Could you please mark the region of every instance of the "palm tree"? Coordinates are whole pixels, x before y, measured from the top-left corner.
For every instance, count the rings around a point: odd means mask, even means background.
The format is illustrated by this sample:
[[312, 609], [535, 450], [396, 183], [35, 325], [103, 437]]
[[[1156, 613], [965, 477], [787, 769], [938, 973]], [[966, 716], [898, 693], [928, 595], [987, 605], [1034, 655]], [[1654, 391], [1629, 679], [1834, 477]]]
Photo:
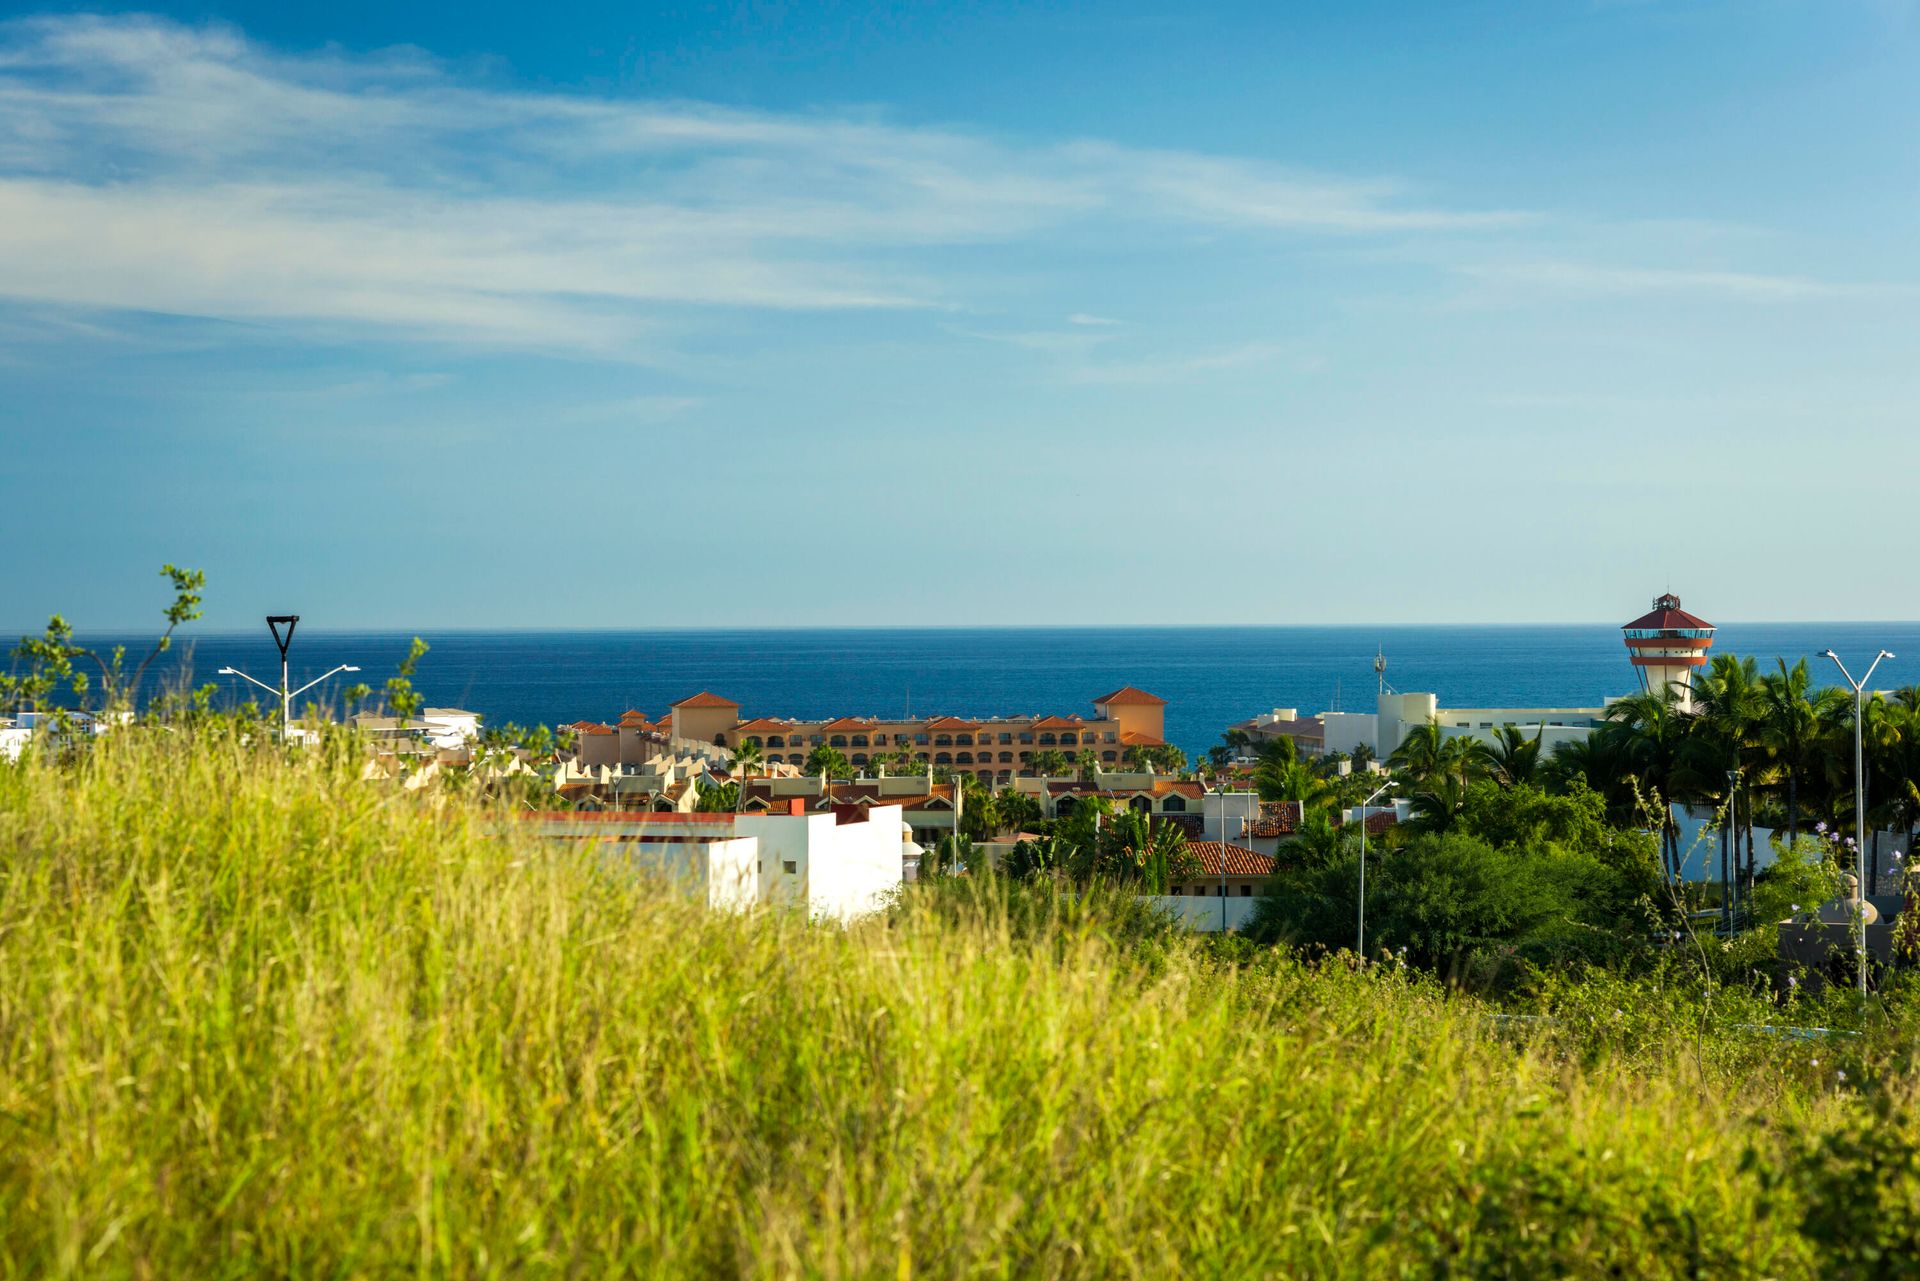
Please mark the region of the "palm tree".
[[1039, 775], [1046, 776], [1060, 776], [1068, 774], [1071, 769], [1071, 762], [1065, 754], [1056, 749], [1049, 748], [1033, 753], [1029, 761], [1029, 768]]
[[1507, 723], [1495, 730], [1495, 741], [1487, 751], [1496, 778], [1508, 789], [1534, 782], [1539, 773], [1544, 725], [1537, 728], [1530, 740], [1519, 727]]
[[1424, 784], [1442, 771], [1447, 741], [1438, 720], [1434, 719], [1411, 728], [1403, 740], [1390, 754], [1387, 762], [1390, 768], [1406, 777], [1408, 781], [1416, 785]]
[[[1725, 818], [1720, 827], [1723, 923], [1731, 923], [1734, 900], [1752, 880], [1741, 854], [1742, 823], [1736, 809], [1739, 780], [1756, 778], [1765, 755], [1757, 731], [1764, 715], [1764, 700], [1754, 658], [1723, 654], [1714, 657], [1710, 666], [1692, 677], [1694, 708], [1685, 719], [1686, 738], [1677, 761], [1683, 780], [1674, 783], [1717, 805], [1725, 804]], [[1752, 806], [1747, 805], [1747, 820], [1750, 829]]]
[[1684, 742], [1686, 725], [1678, 707], [1678, 696], [1669, 688], [1622, 697], [1607, 707], [1605, 715], [1610, 724], [1597, 733], [1615, 738], [1612, 745], [1625, 776], [1638, 782], [1645, 790], [1641, 800], [1658, 803], [1662, 856], [1669, 879], [1679, 878], [1678, 826], [1671, 811], [1677, 758]]
[[1084, 747], [1073, 759], [1073, 765], [1081, 781], [1091, 781], [1098, 767], [1098, 757], [1094, 750]]
[[1302, 762], [1295, 760], [1282, 763], [1263, 763], [1254, 770], [1254, 786], [1263, 801], [1296, 801], [1302, 803], [1303, 813], [1331, 811], [1337, 804], [1337, 795], [1333, 786]]
[[1100, 858], [1100, 868], [1116, 879], [1135, 883], [1139, 892], [1152, 895], [1164, 894], [1176, 878], [1184, 878], [1192, 872], [1194, 860], [1188, 851], [1184, 830], [1173, 823], [1156, 823], [1147, 815], [1130, 808], [1117, 814], [1102, 830]]
[[824, 775], [829, 781], [852, 777], [852, 768], [846, 756], [837, 749], [823, 744], [811, 749], [803, 767], [806, 773]]
[[754, 737], [749, 737], [735, 748], [733, 764], [738, 785], [735, 792], [736, 806], [744, 802], [747, 789], [746, 780], [754, 769], [763, 767], [764, 757], [760, 740]]
[[1776, 767], [1785, 786], [1788, 844], [1797, 838], [1799, 822], [1799, 784], [1809, 768], [1810, 757], [1819, 736], [1820, 720], [1809, 694], [1810, 682], [1805, 659], [1798, 660], [1790, 669], [1783, 660], [1777, 660], [1778, 671], [1760, 676], [1758, 741]]

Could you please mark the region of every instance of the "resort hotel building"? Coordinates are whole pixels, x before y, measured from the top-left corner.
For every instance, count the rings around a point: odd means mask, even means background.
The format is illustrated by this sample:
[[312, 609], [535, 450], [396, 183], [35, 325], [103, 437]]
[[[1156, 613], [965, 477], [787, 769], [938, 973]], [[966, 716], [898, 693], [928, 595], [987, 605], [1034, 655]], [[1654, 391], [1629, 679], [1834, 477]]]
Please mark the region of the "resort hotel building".
[[757, 716], [742, 720], [740, 703], [706, 691], [681, 700], [655, 722], [632, 710], [614, 726], [585, 722], [575, 724], [582, 762], [614, 764], [626, 759], [625, 746], [642, 753], [648, 741], [732, 749], [749, 742], [757, 745], [767, 766], [801, 766], [815, 747], [828, 747], [842, 754], [857, 772], [894, 761], [893, 772], [909, 772], [937, 766], [953, 775], [971, 775], [984, 784], [1002, 785], [1030, 772], [1034, 756], [1054, 750], [1072, 759], [1087, 751], [1103, 769], [1118, 770], [1129, 748], [1164, 747], [1164, 699], [1128, 685], [1093, 699], [1094, 716], [1026, 715], [978, 719], [947, 715], [915, 719], [862, 716], [804, 719]]

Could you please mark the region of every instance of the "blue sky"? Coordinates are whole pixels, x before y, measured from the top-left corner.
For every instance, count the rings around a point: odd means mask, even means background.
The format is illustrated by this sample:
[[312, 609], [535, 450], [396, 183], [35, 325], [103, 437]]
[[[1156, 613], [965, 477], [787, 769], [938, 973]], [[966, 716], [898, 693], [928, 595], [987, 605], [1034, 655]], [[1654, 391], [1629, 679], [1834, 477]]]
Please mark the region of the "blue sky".
[[1920, 459], [1919, 7], [1905, 0], [1797, 0], [1333, 4], [549, 5], [346, 3], [11, 10], [0, 37], [0, 624], [20, 630], [59, 609], [84, 627], [119, 627], [157, 612], [163, 559], [208, 571], [208, 625], [242, 626], [286, 608], [323, 627], [820, 625], [825, 624], [1577, 621], [1628, 618], [1667, 585], [1716, 619], [1915, 617], [1906, 489]]

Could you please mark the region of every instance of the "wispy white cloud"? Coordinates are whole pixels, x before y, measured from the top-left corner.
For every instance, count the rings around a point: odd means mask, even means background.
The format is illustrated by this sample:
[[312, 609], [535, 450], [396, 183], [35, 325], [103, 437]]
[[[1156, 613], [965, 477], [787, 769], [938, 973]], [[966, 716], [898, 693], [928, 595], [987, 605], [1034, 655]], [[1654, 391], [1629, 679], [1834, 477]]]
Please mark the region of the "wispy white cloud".
[[1526, 292], [1600, 296], [1690, 295], [1739, 301], [1780, 302], [1828, 298], [1855, 298], [1906, 292], [1905, 286], [1879, 283], [1832, 282], [1803, 276], [1686, 268], [1644, 267], [1552, 260], [1533, 260], [1524, 262], [1462, 266], [1462, 274], [1496, 287]]
[[647, 102], [501, 89], [455, 73], [420, 52], [283, 54], [223, 27], [187, 27], [150, 18], [40, 18], [0, 26], [0, 295], [42, 303], [380, 332], [431, 339], [631, 355], [648, 347], [663, 307], [854, 309], [964, 306], [966, 280], [942, 272], [925, 251], [964, 244], [1037, 243], [1085, 221], [1253, 234], [1412, 235], [1514, 226], [1520, 213], [1426, 208], [1394, 183], [1295, 173], [1252, 161], [1081, 141], [1036, 146], [852, 115], [748, 112], [685, 102]]

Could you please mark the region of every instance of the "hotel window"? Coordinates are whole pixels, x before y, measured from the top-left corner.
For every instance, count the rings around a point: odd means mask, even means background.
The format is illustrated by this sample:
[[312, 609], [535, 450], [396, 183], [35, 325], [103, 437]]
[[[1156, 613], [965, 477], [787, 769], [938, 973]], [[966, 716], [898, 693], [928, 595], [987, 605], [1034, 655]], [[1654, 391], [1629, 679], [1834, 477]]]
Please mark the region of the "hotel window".
[[1249, 884], [1242, 884], [1240, 887], [1240, 893], [1241, 897], [1252, 897], [1252, 886]]
[[772, 735], [767, 741], [769, 747], [780, 748], [785, 746], [783, 737], [779, 735]]
[[963, 751], [957, 753], [955, 759], [957, 764], [968, 765], [973, 764], [973, 755], [971, 752]]
[[1052, 745], [1056, 743], [1056, 736], [1050, 732], [1042, 733], [1039, 737], [1039, 743], [1042, 745]]
[[1035, 741], [1032, 732], [1022, 732], [1019, 736], [1019, 742], [1022, 744], [1031, 744]]
[[868, 746], [868, 736], [863, 734], [855, 734], [851, 736], [851, 745], [854, 747], [864, 747]]
[[1186, 807], [1184, 799], [1178, 796], [1170, 796], [1165, 798], [1162, 804], [1162, 813], [1168, 813], [1185, 812]]
[[797, 874], [797, 860], [784, 860], [782, 863], [783, 870], [786, 874], [791, 875]]
[[972, 734], [962, 733], [957, 735], [955, 739], [956, 745], [965, 746], [972, 746]]
[[947, 734], [940, 734], [935, 737], [933, 741], [935, 746], [952, 746], [952, 737]]
[[847, 746], [847, 740], [845, 735], [836, 734], [830, 737], [830, 745], [837, 748]]
[[1077, 741], [1076, 735], [1071, 732], [1066, 732], [1061, 734], [1059, 742], [1063, 745], [1076, 745]]
[[1104, 742], [1112, 743], [1116, 741], [1116, 735], [1114, 731], [1106, 731], [1104, 738]]
[[1013, 741], [1011, 733], [1003, 732], [998, 735], [998, 742], [1003, 745], [1009, 745]]
[[914, 742], [919, 745], [923, 746], [929, 744], [929, 735], [924, 732], [919, 732], [914, 735]]
[[999, 757], [1000, 763], [1009, 764], [1013, 762], [1013, 753], [1009, 752], [1000, 752]]
[[1104, 762], [1110, 763], [1115, 761], [1117, 754], [1111, 751], [1102, 752], [1102, 758]]

